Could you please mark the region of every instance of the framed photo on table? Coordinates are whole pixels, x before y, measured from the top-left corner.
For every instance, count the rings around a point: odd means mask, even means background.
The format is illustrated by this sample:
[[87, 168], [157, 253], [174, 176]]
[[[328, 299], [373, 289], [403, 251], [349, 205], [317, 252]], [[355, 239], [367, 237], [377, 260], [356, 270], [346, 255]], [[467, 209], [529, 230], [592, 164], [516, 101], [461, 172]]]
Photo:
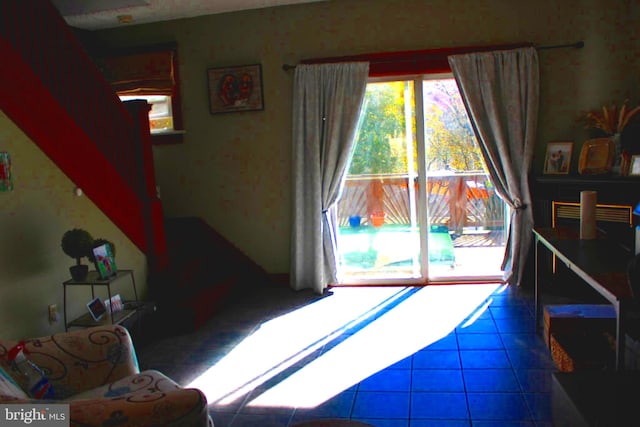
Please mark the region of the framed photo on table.
[[629, 175], [632, 176], [640, 176], [640, 155], [633, 155], [631, 158], [629, 168]]
[[573, 147], [573, 142], [552, 142], [547, 144], [543, 174], [568, 174], [569, 172]]
[[210, 113], [212, 114], [247, 111], [256, 111], [264, 109], [261, 66], [260, 64], [215, 68], [207, 69], [209, 95]]

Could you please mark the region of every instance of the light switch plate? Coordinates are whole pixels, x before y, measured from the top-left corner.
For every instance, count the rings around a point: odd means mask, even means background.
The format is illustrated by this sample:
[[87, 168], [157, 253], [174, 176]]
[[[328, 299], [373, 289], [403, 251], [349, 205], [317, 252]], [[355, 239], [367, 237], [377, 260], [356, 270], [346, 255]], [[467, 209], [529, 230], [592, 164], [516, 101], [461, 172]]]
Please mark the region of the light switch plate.
[[49, 322], [52, 323], [56, 322], [58, 319], [58, 315], [57, 306], [56, 304], [52, 304], [48, 306]]

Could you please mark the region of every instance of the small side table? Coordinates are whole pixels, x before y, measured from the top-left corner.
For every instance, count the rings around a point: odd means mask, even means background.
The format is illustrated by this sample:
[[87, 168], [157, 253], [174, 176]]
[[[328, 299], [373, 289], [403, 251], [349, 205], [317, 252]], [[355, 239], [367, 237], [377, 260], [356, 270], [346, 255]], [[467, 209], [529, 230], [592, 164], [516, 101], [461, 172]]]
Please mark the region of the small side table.
[[[116, 324], [120, 324], [135, 313], [139, 308], [139, 302], [133, 270], [118, 270], [115, 276], [101, 280], [97, 271], [90, 271], [86, 279], [82, 281], [78, 281], [71, 279], [63, 282], [64, 292], [64, 315], [65, 331], [72, 327], [87, 327], [100, 325], [109, 323]], [[106, 287], [108, 298], [111, 299], [112, 295], [111, 287], [114, 283], [125, 277], [129, 277], [133, 288], [135, 300], [132, 302], [125, 302], [123, 310], [114, 313], [111, 306], [108, 315], [99, 321], [95, 321], [88, 312], [87, 313], [69, 322], [67, 319], [67, 287], [90, 286], [91, 288], [92, 299], [95, 298], [95, 287]]]

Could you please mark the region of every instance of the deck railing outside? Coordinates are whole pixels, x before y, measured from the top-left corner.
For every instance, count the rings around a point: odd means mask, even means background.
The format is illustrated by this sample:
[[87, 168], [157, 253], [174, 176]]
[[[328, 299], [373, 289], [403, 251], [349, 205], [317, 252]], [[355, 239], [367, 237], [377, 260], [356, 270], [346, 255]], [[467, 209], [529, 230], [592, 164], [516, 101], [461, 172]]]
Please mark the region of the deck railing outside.
[[[442, 225], [461, 233], [463, 228], [472, 227], [490, 229], [500, 229], [504, 227], [504, 204], [496, 193], [486, 173], [479, 172], [447, 173], [436, 174], [427, 176], [428, 212], [430, 225]], [[348, 175], [338, 207], [339, 226], [346, 226], [359, 218], [361, 225], [371, 224], [381, 213], [385, 224], [396, 224], [407, 225], [411, 224], [410, 211], [410, 182], [414, 187], [416, 196], [418, 188], [417, 180], [405, 174], [378, 174], [374, 175]]]

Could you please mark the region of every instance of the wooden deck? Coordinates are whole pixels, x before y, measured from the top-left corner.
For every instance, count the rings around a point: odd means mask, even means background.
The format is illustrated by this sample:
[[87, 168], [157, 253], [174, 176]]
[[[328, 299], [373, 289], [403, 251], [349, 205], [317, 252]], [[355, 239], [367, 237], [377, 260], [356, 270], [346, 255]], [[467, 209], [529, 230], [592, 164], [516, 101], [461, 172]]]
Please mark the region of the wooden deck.
[[[430, 224], [446, 226], [460, 235], [467, 227], [490, 229], [499, 229], [504, 227], [504, 205], [492, 187], [487, 174], [481, 173], [457, 173], [445, 175], [427, 177], [428, 203], [427, 207]], [[362, 225], [369, 225], [374, 214], [383, 213], [385, 224], [408, 225], [412, 223], [411, 217], [410, 202], [415, 200], [419, 190], [417, 182], [406, 175], [383, 174], [379, 175], [348, 176], [338, 207], [338, 219], [341, 226], [348, 226], [350, 217], [359, 216]], [[412, 187], [409, 182], [416, 182]]]

